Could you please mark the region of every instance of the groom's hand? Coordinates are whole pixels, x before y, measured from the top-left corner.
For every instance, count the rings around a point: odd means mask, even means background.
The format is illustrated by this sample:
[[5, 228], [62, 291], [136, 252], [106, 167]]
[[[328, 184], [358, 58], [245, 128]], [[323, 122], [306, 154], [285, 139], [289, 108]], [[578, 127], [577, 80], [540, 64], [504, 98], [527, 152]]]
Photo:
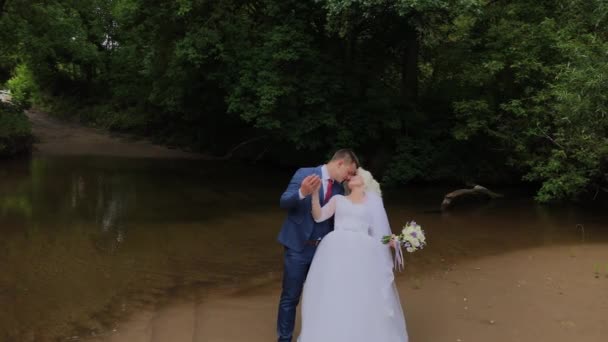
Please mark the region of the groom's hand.
[[315, 175], [311, 175], [304, 178], [301, 184], [300, 191], [303, 196], [307, 196], [311, 195], [314, 191], [318, 190], [321, 185], [321, 180], [319, 176]]

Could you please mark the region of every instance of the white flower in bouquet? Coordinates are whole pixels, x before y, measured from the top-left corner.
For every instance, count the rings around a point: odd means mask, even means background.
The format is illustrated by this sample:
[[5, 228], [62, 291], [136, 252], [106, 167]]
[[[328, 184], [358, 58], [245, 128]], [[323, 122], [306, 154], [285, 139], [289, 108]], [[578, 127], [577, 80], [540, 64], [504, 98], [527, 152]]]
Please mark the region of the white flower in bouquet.
[[406, 225], [402, 230], [402, 235], [407, 236], [408, 236], [412, 233], [415, 232], [414, 228], [412, 226]]
[[408, 240], [411, 244], [412, 246], [417, 248], [419, 247], [421, 243], [420, 243], [419, 239], [413, 238], [412, 238]]

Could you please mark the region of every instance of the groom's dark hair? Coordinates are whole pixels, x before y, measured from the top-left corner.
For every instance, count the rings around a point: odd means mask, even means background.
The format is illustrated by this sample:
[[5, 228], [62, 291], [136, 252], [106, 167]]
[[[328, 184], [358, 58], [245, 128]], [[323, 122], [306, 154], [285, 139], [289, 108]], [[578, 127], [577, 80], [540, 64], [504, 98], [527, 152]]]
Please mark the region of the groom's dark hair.
[[330, 161], [341, 160], [343, 160], [349, 163], [355, 163], [356, 168], [360, 167], [359, 159], [358, 158], [354, 152], [350, 149], [341, 149], [337, 151], [336, 151]]

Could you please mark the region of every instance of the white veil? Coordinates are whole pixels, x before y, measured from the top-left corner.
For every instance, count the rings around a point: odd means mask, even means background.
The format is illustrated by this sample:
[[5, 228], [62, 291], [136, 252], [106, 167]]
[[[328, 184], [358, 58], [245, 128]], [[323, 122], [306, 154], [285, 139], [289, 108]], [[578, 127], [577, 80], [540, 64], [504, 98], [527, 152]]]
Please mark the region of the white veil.
[[390, 226], [382, 198], [382, 193], [379, 182], [375, 180], [371, 172], [359, 167], [356, 174], [362, 177], [364, 184], [364, 190], [366, 194], [366, 202], [372, 217], [371, 228], [370, 235], [379, 241], [380, 241], [383, 235], [388, 235], [392, 234], [391, 231]]
[[[371, 214], [370, 235], [381, 244], [382, 237], [388, 235], [392, 235], [392, 233], [386, 210], [383, 203], [382, 194], [379, 182], [375, 180], [372, 173], [360, 167], [357, 174], [362, 176], [365, 185], [366, 201], [369, 212]], [[390, 249], [387, 245], [385, 249], [386, 254], [385, 258], [390, 265], [392, 265], [392, 259]]]
[[359, 168], [358, 174], [361, 174], [365, 182], [366, 200], [366, 204], [371, 215], [370, 230], [370, 236], [379, 243], [378, 253], [380, 253], [381, 267], [383, 275], [383, 287], [381, 290], [387, 305], [388, 315], [395, 316], [395, 310], [402, 310], [400, 306], [393, 305], [392, 296], [398, 296], [395, 289], [393, 268], [394, 264], [391, 248], [387, 245], [383, 245], [381, 241], [383, 236], [392, 234], [386, 210], [384, 206], [379, 183], [374, 179], [370, 172]]

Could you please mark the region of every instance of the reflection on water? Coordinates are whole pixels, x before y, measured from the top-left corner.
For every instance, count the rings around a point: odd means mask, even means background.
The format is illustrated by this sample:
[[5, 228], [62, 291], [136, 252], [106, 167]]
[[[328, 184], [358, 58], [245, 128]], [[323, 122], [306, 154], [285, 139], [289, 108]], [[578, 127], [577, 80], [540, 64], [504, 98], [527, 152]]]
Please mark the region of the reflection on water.
[[[166, 160], [135, 160], [115, 158], [73, 158], [43, 158], [2, 164], [0, 171], [0, 306], [0, 341], [50, 341], [80, 333], [108, 329], [120, 314], [156, 305], [183, 288], [201, 289], [219, 286], [236, 286], [253, 279], [275, 279], [280, 275], [281, 249], [275, 238], [285, 213], [278, 208], [278, 198], [291, 174], [243, 164]], [[409, 271], [416, 273], [444, 266], [456, 258], [473, 257], [540, 245], [606, 241], [608, 217], [599, 210], [568, 207], [549, 209], [512, 194], [502, 201], [444, 214], [428, 211], [438, 208], [446, 189], [420, 188], [388, 193], [386, 201], [393, 228], [415, 218], [427, 231], [429, 247], [409, 260]]]
[[243, 279], [271, 274], [281, 249], [274, 241], [282, 213], [274, 204], [286, 177], [279, 175], [280, 182], [264, 178], [265, 170], [251, 171], [246, 176], [242, 171], [244, 165], [177, 161], [150, 161], [104, 158], [56, 158], [25, 161], [4, 164], [0, 174], [0, 268], [0, 341], [47, 340], [79, 329], [95, 330], [121, 312], [152, 305], [174, 289], [187, 286], [199, 287], [235, 284]]

